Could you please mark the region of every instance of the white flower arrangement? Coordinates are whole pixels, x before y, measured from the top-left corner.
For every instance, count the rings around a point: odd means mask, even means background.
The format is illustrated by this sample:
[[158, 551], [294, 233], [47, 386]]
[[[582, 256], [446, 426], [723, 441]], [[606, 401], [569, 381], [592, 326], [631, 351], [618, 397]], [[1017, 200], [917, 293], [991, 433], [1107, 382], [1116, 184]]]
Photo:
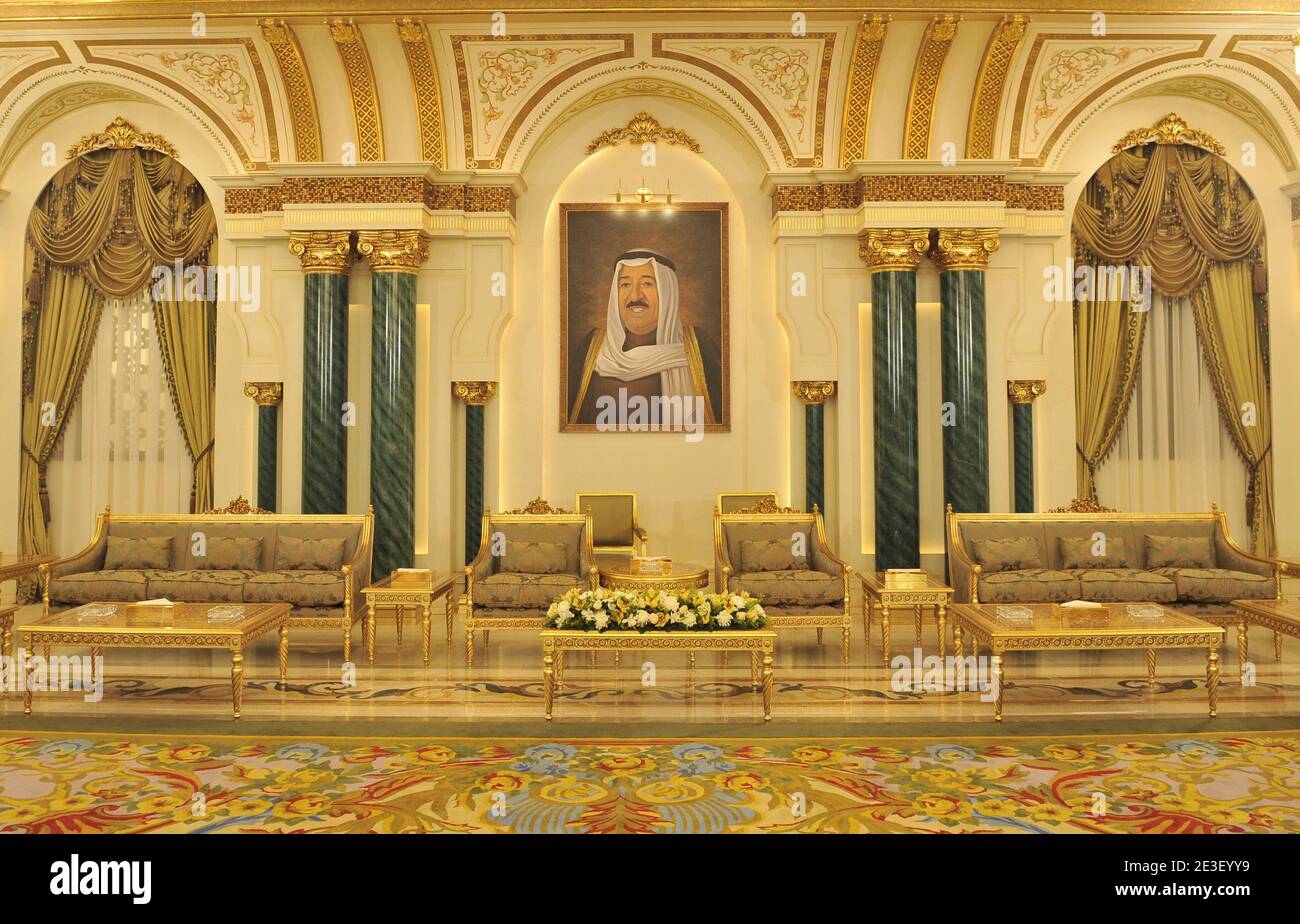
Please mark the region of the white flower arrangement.
[[766, 614], [757, 599], [747, 594], [713, 594], [697, 590], [675, 592], [610, 590], [602, 588], [594, 590], [572, 589], [550, 605], [543, 624], [548, 628], [564, 628], [597, 631], [716, 631], [757, 629], [766, 625]]

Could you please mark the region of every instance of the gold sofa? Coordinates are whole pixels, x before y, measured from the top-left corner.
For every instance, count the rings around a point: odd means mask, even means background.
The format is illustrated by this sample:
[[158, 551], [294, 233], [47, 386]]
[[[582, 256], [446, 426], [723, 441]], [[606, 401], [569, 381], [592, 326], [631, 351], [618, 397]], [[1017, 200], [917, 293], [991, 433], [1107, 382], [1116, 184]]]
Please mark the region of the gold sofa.
[[576, 498], [576, 512], [591, 515], [593, 534], [592, 538], [594, 551], [598, 554], [629, 555], [645, 555], [648, 542], [648, 534], [639, 524], [637, 494], [632, 492], [579, 492]]
[[[257, 511], [241, 499], [222, 510], [204, 514], [140, 515], [114, 514], [107, 507], [97, 518], [90, 544], [76, 554], [40, 568], [41, 595], [45, 613], [95, 601], [123, 603], [155, 598], [194, 603], [286, 602], [292, 604], [290, 627], [341, 629], [344, 661], [350, 660], [352, 624], [366, 611], [361, 591], [370, 582], [374, 519], [372, 510], [363, 515], [282, 515]], [[110, 563], [110, 540], [151, 540], [162, 558], [144, 563], [163, 567], [104, 567]], [[278, 555], [289, 555], [293, 539], [297, 550], [310, 553], [318, 540], [343, 540], [341, 562], [312, 562], [312, 567], [276, 569]], [[260, 540], [260, 546], [244, 546], [254, 557], [246, 561], [219, 562], [216, 540]]]
[[[820, 642], [823, 628], [840, 628], [843, 662], [848, 665], [850, 648], [850, 603], [849, 582], [852, 568], [832, 552], [826, 541], [822, 514], [815, 505], [812, 514], [778, 506], [768, 499], [743, 510], [724, 513], [719, 507], [714, 510], [715, 583], [718, 593], [745, 591], [759, 599], [774, 628], [817, 628]], [[806, 562], [784, 561], [797, 533], [803, 534]], [[764, 562], [759, 546], [766, 547], [775, 557]], [[794, 565], [768, 569], [766, 565]], [[746, 541], [759, 544], [746, 548]]]
[[[1206, 513], [1151, 514], [1098, 511], [1025, 514], [955, 513], [949, 507], [946, 518], [948, 565], [955, 602], [1006, 603], [1042, 603], [1081, 599], [1103, 602], [1152, 602], [1211, 619], [1233, 614], [1233, 599], [1278, 599], [1281, 594], [1281, 578], [1284, 573], [1300, 573], [1300, 568], [1283, 561], [1261, 557], [1240, 548], [1229, 535], [1225, 515], [1216, 509]], [[1107, 542], [1098, 545], [1099, 533]]]
[[[473, 562], [465, 568], [466, 588], [459, 604], [465, 624], [467, 665], [474, 665], [474, 631], [483, 629], [486, 652], [491, 630], [520, 629], [539, 631], [550, 602], [573, 588], [595, 589], [598, 585], [598, 570], [594, 558], [591, 515], [571, 513], [537, 498], [521, 509], [498, 515], [486, 510], [483, 516], [480, 548]], [[556, 550], [538, 550], [538, 542], [563, 547], [563, 561], [546, 562], [545, 555]], [[536, 552], [536, 563], [528, 563], [523, 556]], [[516, 543], [529, 543], [531, 547], [517, 548]]]

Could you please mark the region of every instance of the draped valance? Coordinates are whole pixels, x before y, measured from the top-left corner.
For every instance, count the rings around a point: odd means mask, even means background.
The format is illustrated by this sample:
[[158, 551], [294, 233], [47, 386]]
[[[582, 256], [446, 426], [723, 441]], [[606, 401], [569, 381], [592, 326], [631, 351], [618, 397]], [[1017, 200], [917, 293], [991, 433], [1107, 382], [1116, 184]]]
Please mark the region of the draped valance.
[[1073, 223], [1077, 262], [1094, 266], [1138, 263], [1151, 268], [1154, 289], [1168, 296], [1188, 296], [1204, 284], [1211, 264], [1258, 260], [1264, 236], [1264, 219], [1258, 201], [1224, 159], [1189, 145], [1152, 143], [1118, 153], [1100, 168], [1088, 184], [1074, 214]]
[[122, 298], [134, 295], [151, 283], [154, 266], [205, 262], [216, 231], [215, 214], [199, 183], [179, 162], [161, 152], [136, 148], [115, 148], [89, 152], [76, 158], [56, 174], [38, 200], [29, 217], [27, 238], [36, 255], [27, 301], [39, 305], [41, 281], [49, 264], [78, 272], [103, 296]]

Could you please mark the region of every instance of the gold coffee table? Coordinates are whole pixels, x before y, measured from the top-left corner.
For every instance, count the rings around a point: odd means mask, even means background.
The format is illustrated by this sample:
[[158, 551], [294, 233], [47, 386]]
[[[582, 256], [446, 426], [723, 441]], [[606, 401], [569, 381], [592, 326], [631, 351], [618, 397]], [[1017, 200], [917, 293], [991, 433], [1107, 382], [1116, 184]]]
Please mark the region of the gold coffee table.
[[[52, 645], [90, 646], [92, 659], [97, 658], [102, 647], [227, 649], [231, 651], [231, 688], [234, 719], [240, 718], [243, 680], [243, 650], [251, 642], [273, 630], [279, 633], [279, 677], [281, 686], [287, 682], [288, 650], [288, 623], [291, 607], [289, 603], [249, 604], [199, 604], [177, 603], [167, 606], [97, 603], [46, 615], [18, 630], [25, 634], [27, 649], [34, 650], [39, 644], [47, 658]], [[209, 620], [209, 610], [235, 606], [243, 608], [243, 616], [230, 620]], [[24, 713], [31, 714], [31, 689], [24, 684]], [[111, 614], [94, 617], [88, 608], [113, 607]]]
[[616, 590], [639, 590], [643, 591], [664, 590], [668, 591], [707, 588], [709, 584], [707, 568], [695, 564], [673, 561], [669, 573], [662, 574], [633, 571], [629, 560], [599, 564], [599, 575], [601, 586]]
[[431, 612], [433, 602], [441, 597], [444, 603], [446, 629], [447, 651], [451, 649], [453, 616], [450, 607], [450, 593], [460, 575], [452, 573], [440, 578], [431, 574], [393, 572], [381, 580], [363, 589], [367, 604], [365, 631], [368, 661], [374, 665], [377, 624], [376, 610], [381, 607], [392, 607], [395, 612], [397, 642], [401, 644], [404, 612], [407, 606], [419, 607], [421, 612], [422, 650], [424, 664], [428, 666], [430, 659]]
[[[1010, 650], [1054, 651], [1077, 650], [1146, 649], [1149, 682], [1155, 683], [1156, 648], [1206, 647], [1208, 656], [1206, 678], [1210, 717], [1216, 716], [1219, 679], [1219, 653], [1225, 630], [1194, 617], [1151, 604], [1139, 604], [1161, 610], [1158, 618], [1131, 616], [1127, 604], [1111, 604], [1102, 608], [1058, 609], [1049, 604], [955, 605], [952, 610], [955, 654], [959, 660], [964, 658], [963, 631], [970, 636], [973, 656], [977, 657], [981, 642], [992, 650], [991, 679], [995, 688], [994, 719], [1002, 721], [1003, 691], [1003, 653]], [[998, 609], [1030, 610], [1031, 619], [1015, 620], [998, 616]]]
[[940, 658], [946, 655], [946, 620], [947, 610], [954, 592], [952, 588], [925, 574], [924, 583], [918, 582], [909, 586], [887, 584], [885, 572], [859, 572], [863, 590], [863, 611], [864, 645], [869, 646], [872, 609], [878, 610], [880, 614], [883, 660], [888, 667], [890, 659], [890, 616], [892, 607], [910, 607], [914, 610], [916, 645], [920, 645], [922, 629], [922, 610], [931, 607], [935, 610]]
[[[1236, 623], [1239, 676], [1248, 658], [1248, 648], [1247, 631], [1249, 627], [1260, 627], [1270, 629], [1274, 632], [1274, 659], [1280, 662], [1282, 655], [1281, 636], [1286, 635], [1300, 639], [1300, 601], [1280, 599], [1276, 600], [1234, 600], [1235, 616], [1229, 618]], [[1218, 623], [1226, 617], [1205, 616], [1201, 618]]]
[[544, 629], [540, 632], [543, 644], [544, 708], [546, 721], [552, 720], [554, 689], [563, 684], [564, 654], [568, 651], [586, 651], [613, 650], [617, 656], [624, 650], [683, 650], [691, 652], [693, 664], [695, 652], [702, 651], [738, 651], [750, 651], [751, 684], [755, 692], [761, 691], [764, 721], [771, 721], [772, 665], [776, 633], [773, 629], [698, 631], [654, 631], [640, 632], [627, 630], [601, 632], [590, 630]]

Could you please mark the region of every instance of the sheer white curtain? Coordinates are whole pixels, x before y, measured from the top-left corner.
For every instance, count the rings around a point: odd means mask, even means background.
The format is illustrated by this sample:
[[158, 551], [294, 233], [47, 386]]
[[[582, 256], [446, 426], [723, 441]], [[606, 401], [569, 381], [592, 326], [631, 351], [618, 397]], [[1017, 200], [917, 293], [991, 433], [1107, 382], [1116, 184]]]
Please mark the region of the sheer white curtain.
[[1192, 310], [1188, 299], [1156, 296], [1148, 319], [1137, 381], [1128, 416], [1114, 449], [1098, 470], [1096, 478], [1098, 498], [1101, 504], [1126, 512], [1206, 512], [1214, 502], [1227, 514], [1231, 534], [1239, 543], [1248, 542], [1250, 533], [1245, 514], [1247, 471], [1221, 421], [1213, 387], [1199, 349]]
[[70, 415], [62, 441], [52, 457], [47, 476], [52, 508], [50, 531], [53, 552], [65, 555], [79, 551], [90, 537], [95, 514], [107, 504], [121, 513], [178, 513], [188, 511], [192, 467], [176, 417], [163, 370], [149, 298], [145, 291], [130, 299], [107, 299], [79, 400]]

